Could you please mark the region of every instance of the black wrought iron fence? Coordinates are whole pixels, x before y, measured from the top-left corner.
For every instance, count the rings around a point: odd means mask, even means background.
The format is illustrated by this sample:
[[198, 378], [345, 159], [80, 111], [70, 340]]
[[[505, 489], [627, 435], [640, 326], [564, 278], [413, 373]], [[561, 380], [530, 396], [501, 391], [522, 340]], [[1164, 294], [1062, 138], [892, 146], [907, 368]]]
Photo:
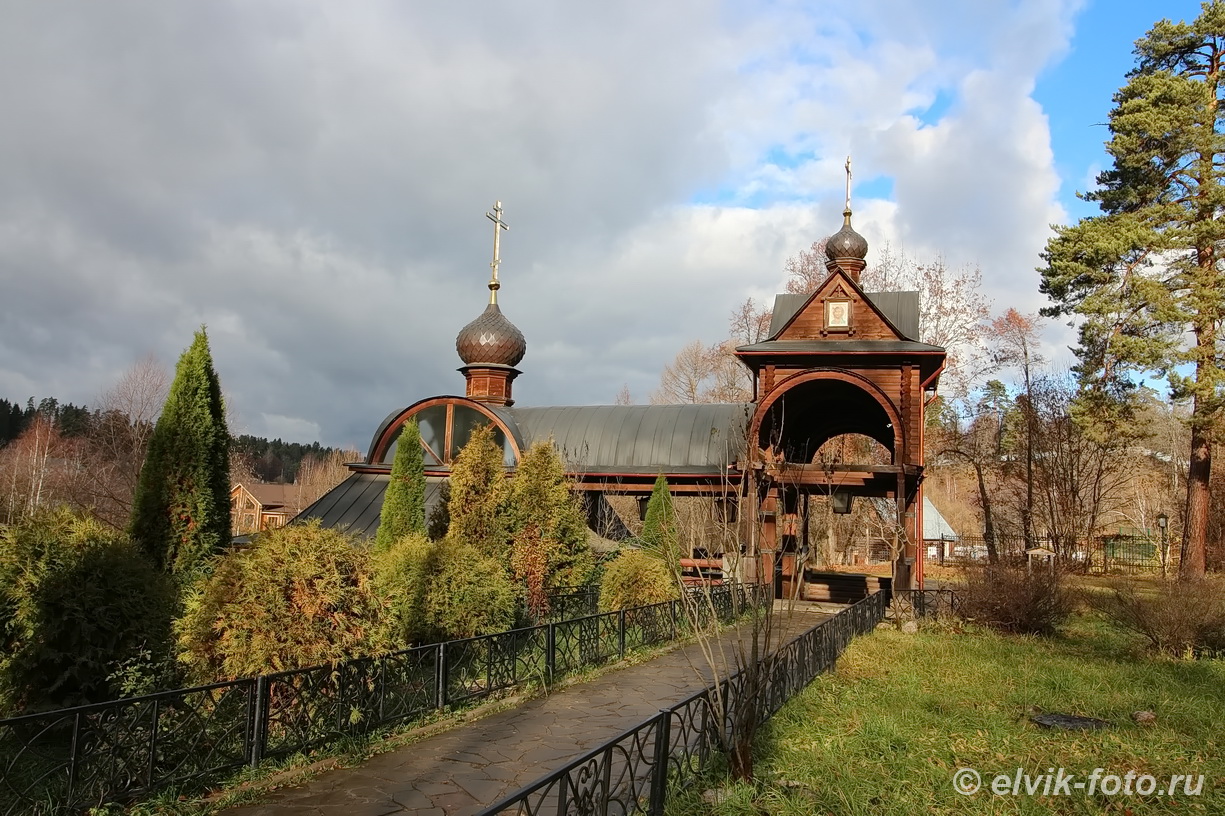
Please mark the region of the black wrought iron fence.
[[619, 814], [662, 814], [668, 790], [693, 784], [709, 769], [721, 746], [731, 742], [738, 723], [729, 713], [740, 709], [745, 694], [751, 694], [762, 718], [770, 717], [791, 697], [820, 674], [831, 669], [853, 637], [869, 632], [884, 618], [889, 594], [881, 591], [823, 621], [763, 660], [766, 671], [759, 688], [752, 689], [743, 670], [723, 682], [719, 689], [708, 688], [636, 726], [557, 771], [482, 811], [480, 815], [542, 816], [546, 814]]
[[920, 618], [937, 617], [959, 613], [960, 607], [960, 597], [954, 589], [924, 589], [922, 590], [893, 590], [891, 603], [888, 610], [888, 617], [899, 620], [908, 620]]
[[[411, 648], [380, 656], [58, 711], [0, 720], [0, 815], [70, 813], [112, 801], [132, 801], [170, 787], [188, 786], [264, 760], [310, 750], [338, 739], [416, 720], [435, 710], [467, 704], [529, 682], [551, 683], [568, 673], [624, 657], [628, 651], [670, 641], [689, 628], [686, 610], [700, 606], [683, 600], [581, 617], [495, 634]], [[768, 602], [768, 595], [754, 587], [723, 585], [708, 590], [721, 620], [729, 622], [752, 603]]]

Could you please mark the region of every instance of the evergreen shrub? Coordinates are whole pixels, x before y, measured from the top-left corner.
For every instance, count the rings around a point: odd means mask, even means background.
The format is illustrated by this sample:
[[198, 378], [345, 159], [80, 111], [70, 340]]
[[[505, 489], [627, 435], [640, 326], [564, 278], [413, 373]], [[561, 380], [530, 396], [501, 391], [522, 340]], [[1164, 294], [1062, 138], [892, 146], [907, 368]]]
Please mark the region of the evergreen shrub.
[[373, 565], [377, 591], [384, 604], [383, 638], [394, 649], [438, 640], [440, 633], [430, 624], [427, 614], [427, 599], [431, 585], [438, 573], [438, 545], [420, 534], [406, 535], [393, 542], [387, 550], [376, 552], [373, 556]]
[[458, 639], [505, 631], [514, 627], [518, 593], [502, 560], [482, 554], [475, 546], [449, 539], [440, 543], [437, 548], [437, 572], [427, 593], [427, 620], [429, 625], [447, 639]]
[[680, 598], [675, 578], [663, 560], [652, 553], [639, 549], [625, 549], [606, 565], [600, 587], [599, 609], [604, 612], [653, 604]]
[[0, 533], [0, 707], [6, 714], [66, 707], [115, 699], [125, 691], [113, 677], [123, 669], [151, 674], [168, 647], [174, 593], [168, 579], [127, 538], [96, 521], [62, 510], [36, 515]]
[[177, 623], [179, 657], [197, 682], [223, 681], [363, 657], [388, 651], [390, 646], [381, 636], [385, 633], [383, 602], [377, 591], [369, 551], [338, 530], [322, 528], [318, 522], [295, 524], [258, 534], [247, 549], [231, 551], [218, 559], [211, 575], [198, 581], [185, 596], [185, 612]]

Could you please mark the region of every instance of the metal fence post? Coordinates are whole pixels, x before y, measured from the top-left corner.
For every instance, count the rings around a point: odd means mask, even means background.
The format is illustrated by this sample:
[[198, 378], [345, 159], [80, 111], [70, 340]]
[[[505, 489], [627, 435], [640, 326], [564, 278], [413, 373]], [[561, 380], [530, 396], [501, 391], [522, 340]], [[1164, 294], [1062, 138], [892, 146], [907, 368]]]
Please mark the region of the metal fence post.
[[624, 659], [626, 651], [626, 626], [625, 609], [619, 610], [618, 623], [618, 641], [619, 659]]
[[439, 642], [437, 646], [437, 653], [435, 669], [436, 695], [436, 708], [440, 710], [445, 708], [447, 704], [447, 693], [448, 675], [446, 655], [446, 642]]
[[160, 706], [160, 700], [155, 699], [152, 703], [152, 719], [149, 736], [149, 759], [146, 784], [147, 789], [153, 790], [156, 773], [156, 760], [158, 756], [157, 742], [159, 734]]
[[548, 623], [546, 633], [546, 682], [551, 685], [554, 681], [556, 666], [556, 646], [555, 623]]
[[655, 760], [648, 809], [649, 816], [662, 816], [667, 792], [670, 750], [670, 728], [671, 712], [663, 709], [658, 716], [654, 755]]
[[74, 717], [72, 739], [69, 763], [69, 774], [67, 790], [67, 802], [73, 804], [76, 784], [78, 777], [78, 765], [81, 751], [80, 747], [82, 727], [82, 714], [78, 711]]
[[255, 769], [261, 762], [266, 749], [269, 691], [267, 677], [260, 675], [256, 680], [254, 691], [254, 704], [252, 720], [250, 755], [250, 766]]

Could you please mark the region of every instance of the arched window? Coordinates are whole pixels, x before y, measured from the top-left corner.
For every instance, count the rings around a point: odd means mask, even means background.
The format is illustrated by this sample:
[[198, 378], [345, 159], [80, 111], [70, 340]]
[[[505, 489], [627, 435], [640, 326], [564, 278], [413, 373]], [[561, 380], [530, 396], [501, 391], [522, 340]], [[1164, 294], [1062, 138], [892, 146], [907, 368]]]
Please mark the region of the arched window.
[[[504, 466], [513, 467], [516, 462], [514, 445], [501, 427], [488, 416], [470, 405], [454, 402], [428, 404], [406, 417], [398, 424], [397, 428], [410, 419], [417, 419], [427, 468], [449, 467], [462, 448], [466, 445], [475, 429], [492, 424], [494, 428], [494, 441], [503, 451]], [[381, 463], [389, 465], [393, 462], [398, 440], [398, 429], [396, 435], [381, 458]]]

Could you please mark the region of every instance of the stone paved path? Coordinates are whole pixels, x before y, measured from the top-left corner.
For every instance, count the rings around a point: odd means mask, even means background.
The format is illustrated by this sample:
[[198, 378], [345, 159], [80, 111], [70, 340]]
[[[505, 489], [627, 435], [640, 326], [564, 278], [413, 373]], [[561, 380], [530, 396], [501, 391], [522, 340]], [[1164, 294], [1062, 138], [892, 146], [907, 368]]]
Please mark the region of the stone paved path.
[[[359, 767], [329, 771], [303, 786], [271, 792], [263, 804], [225, 810], [225, 816], [288, 816], [293, 813], [320, 816], [382, 816], [392, 814], [467, 816], [540, 778], [707, 685], [710, 671], [695, 643], [642, 664], [612, 671], [590, 682], [574, 685], [501, 713], [458, 726], [408, 746], [369, 759]], [[818, 604], [799, 604], [795, 612], [780, 614], [785, 641], [792, 639], [828, 616]]]

